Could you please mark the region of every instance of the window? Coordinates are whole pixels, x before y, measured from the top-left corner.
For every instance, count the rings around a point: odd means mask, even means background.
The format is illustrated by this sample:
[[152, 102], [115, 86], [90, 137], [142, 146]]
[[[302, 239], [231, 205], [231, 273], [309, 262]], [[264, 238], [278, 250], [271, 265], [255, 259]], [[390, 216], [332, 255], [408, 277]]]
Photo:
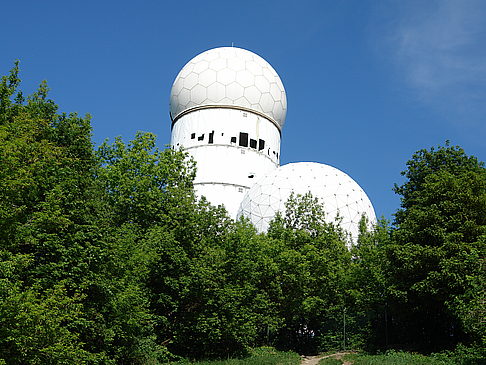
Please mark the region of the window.
[[195, 133], [191, 133], [191, 139], [195, 139]]
[[253, 139], [250, 139], [250, 147], [256, 149], [257, 147], [257, 141]]
[[255, 175], [252, 171], [250, 174], [249, 172], [248, 178], [254, 178], [255, 176]]
[[240, 132], [239, 137], [239, 146], [248, 147], [248, 133], [246, 133]]
[[213, 142], [214, 132], [213, 130], [210, 134], [209, 132], [209, 136], [208, 139], [209, 137], [208, 142], [210, 144], [214, 143]]
[[239, 190], [237, 191], [242, 193], [243, 192], [243, 188], [239, 187], [238, 189]]
[[231, 137], [231, 143], [236, 143], [236, 137]]
[[247, 113], [245, 112], [243, 112], [243, 117], [247, 117]]
[[265, 141], [261, 139], [259, 139], [259, 143], [258, 150], [260, 151], [264, 149], [265, 147]]
[[204, 134], [202, 134], [202, 135], [198, 137], [198, 141], [200, 141], [204, 140]]

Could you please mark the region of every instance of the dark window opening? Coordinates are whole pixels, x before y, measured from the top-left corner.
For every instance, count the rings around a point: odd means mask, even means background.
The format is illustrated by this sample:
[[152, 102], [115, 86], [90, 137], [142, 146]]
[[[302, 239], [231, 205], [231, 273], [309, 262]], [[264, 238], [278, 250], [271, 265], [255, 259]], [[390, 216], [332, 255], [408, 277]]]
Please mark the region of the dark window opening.
[[275, 155], [275, 151], [271, 151], [273, 152], [273, 155]]
[[246, 133], [240, 132], [239, 137], [239, 146], [248, 147], [248, 133]]
[[221, 136], [224, 136], [224, 133], [221, 133]]
[[253, 139], [250, 139], [250, 147], [256, 149], [257, 147], [257, 141]]
[[191, 139], [195, 139], [195, 133], [192, 133], [191, 135]]
[[279, 155], [277, 151], [276, 156], [278, 160]]
[[254, 178], [254, 174], [250, 174], [249, 173], [248, 178]]
[[231, 143], [236, 143], [236, 137], [231, 137]]
[[214, 132], [213, 130], [210, 134], [209, 132], [208, 143], [211, 144], [213, 143]]
[[260, 151], [264, 149], [265, 147], [265, 141], [261, 139], [259, 139], [259, 143], [258, 150]]
[[267, 152], [269, 156], [270, 154], [270, 149], [268, 147], [268, 152]]
[[202, 134], [202, 135], [198, 137], [198, 141], [200, 141], [204, 140], [204, 134]]

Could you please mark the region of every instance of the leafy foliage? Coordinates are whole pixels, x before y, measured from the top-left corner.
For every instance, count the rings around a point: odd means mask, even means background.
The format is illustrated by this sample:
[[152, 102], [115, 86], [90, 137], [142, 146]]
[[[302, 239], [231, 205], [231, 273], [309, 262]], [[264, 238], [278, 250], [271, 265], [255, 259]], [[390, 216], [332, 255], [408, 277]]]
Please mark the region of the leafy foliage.
[[374, 355], [366, 354], [354, 354], [346, 355], [343, 360], [350, 361], [357, 365], [377, 365], [381, 364], [386, 365], [423, 365], [469, 365], [484, 364], [484, 356], [478, 355], [477, 351], [472, 351], [465, 349], [459, 349], [454, 352], [437, 353], [426, 356], [421, 354], [390, 350], [383, 354]]
[[[448, 146], [428, 151], [422, 150], [413, 156], [404, 175], [408, 177], [408, 181], [394, 190], [402, 195], [402, 209], [397, 212], [396, 220], [397, 228], [394, 233], [394, 243], [387, 248], [388, 269], [390, 277], [390, 290], [395, 309], [395, 318], [406, 335], [399, 341], [418, 341], [432, 349], [467, 341], [469, 335], [480, 341], [481, 333], [471, 331], [471, 323], [461, 316], [474, 308], [465, 309], [466, 302], [477, 303], [483, 291], [479, 282], [484, 283], [485, 276], [481, 261], [485, 254], [486, 214], [486, 169], [476, 158], [467, 156], [461, 148]], [[477, 322], [477, 329], [482, 326]]]
[[323, 209], [310, 194], [291, 196], [286, 204], [286, 215], [276, 217], [269, 230], [268, 235], [273, 240], [272, 245], [277, 248], [276, 257], [279, 270], [278, 279], [281, 289], [277, 301], [280, 305], [280, 316], [283, 322], [279, 335], [281, 345], [307, 352], [313, 352], [341, 346], [331, 339], [340, 332], [342, 313], [345, 307], [345, 280], [350, 259], [350, 254], [346, 247], [345, 235], [338, 228], [325, 222]]
[[278, 351], [271, 347], [260, 347], [251, 350], [250, 354], [246, 357], [242, 358], [237, 358], [222, 360], [203, 361], [191, 362], [182, 361], [176, 363], [182, 365], [186, 364], [209, 365], [259, 365], [263, 364], [270, 365], [296, 365], [300, 364], [301, 360], [300, 356], [294, 352], [286, 352]]
[[[307, 353], [353, 347], [372, 349], [413, 348], [425, 351], [442, 350], [463, 344], [475, 346], [461, 350], [465, 357], [479, 360], [486, 336], [484, 321], [486, 214], [486, 178], [484, 165], [456, 146], [418, 151], [407, 164], [406, 182], [394, 190], [403, 197], [392, 229], [385, 220], [369, 233], [363, 219], [358, 244], [348, 251], [346, 233], [336, 224], [325, 223], [323, 207], [309, 194], [289, 197], [284, 215], [277, 215], [267, 234], [258, 234], [248, 221], [231, 221], [223, 207], [212, 207], [204, 198], [196, 199], [192, 186], [196, 165], [184, 152], [157, 148], [154, 134], [138, 133], [129, 144], [118, 138], [95, 149], [91, 141], [90, 117], [61, 113], [49, 97], [46, 83], [26, 99], [19, 90], [18, 62], [8, 76], [3, 77], [0, 84], [0, 364], [153, 364], [186, 359], [242, 357], [244, 363], [281, 359], [273, 348], [251, 350], [263, 344]], [[295, 363], [297, 356], [284, 354], [280, 363]]]

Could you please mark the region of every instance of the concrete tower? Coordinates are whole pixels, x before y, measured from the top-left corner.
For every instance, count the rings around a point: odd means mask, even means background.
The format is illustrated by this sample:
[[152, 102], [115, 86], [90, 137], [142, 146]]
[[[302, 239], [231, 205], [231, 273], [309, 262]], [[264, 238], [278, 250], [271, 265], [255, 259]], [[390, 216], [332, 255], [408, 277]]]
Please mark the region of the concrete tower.
[[173, 83], [170, 99], [170, 112], [172, 127], [171, 145], [175, 148], [183, 147], [197, 162], [197, 172], [194, 184], [196, 192], [199, 196], [204, 196], [214, 205], [224, 204], [231, 217], [235, 218], [244, 195], [256, 181], [279, 166], [281, 132], [285, 119], [287, 107], [286, 95], [282, 82], [272, 66], [259, 56], [247, 50], [231, 47], [223, 47], [209, 50], [198, 55], [184, 66]]

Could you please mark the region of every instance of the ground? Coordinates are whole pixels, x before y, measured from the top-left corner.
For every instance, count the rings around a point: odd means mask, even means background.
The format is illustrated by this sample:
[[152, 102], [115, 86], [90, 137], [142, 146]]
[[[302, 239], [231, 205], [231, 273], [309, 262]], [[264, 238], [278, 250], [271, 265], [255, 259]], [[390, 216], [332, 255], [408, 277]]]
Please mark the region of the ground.
[[[321, 359], [330, 358], [334, 358], [339, 360], [345, 355], [353, 353], [354, 352], [339, 352], [334, 354], [326, 355], [308, 356], [304, 356], [302, 360], [301, 365], [317, 365]], [[346, 361], [342, 364], [345, 365], [352, 365], [352, 362]]]

